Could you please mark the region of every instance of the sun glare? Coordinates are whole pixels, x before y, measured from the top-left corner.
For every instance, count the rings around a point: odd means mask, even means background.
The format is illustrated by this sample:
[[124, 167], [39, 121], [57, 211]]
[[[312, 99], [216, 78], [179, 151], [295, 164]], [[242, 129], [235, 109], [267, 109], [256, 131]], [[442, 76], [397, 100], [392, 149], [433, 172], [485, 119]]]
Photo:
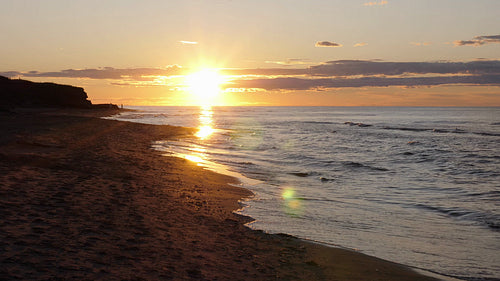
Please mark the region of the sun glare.
[[204, 105], [206, 106], [213, 105], [219, 95], [221, 91], [220, 86], [223, 82], [223, 76], [219, 74], [216, 70], [210, 69], [205, 69], [190, 75], [186, 77], [186, 82], [188, 86], [190, 92], [193, 96], [194, 101], [193, 102], [199, 105]]

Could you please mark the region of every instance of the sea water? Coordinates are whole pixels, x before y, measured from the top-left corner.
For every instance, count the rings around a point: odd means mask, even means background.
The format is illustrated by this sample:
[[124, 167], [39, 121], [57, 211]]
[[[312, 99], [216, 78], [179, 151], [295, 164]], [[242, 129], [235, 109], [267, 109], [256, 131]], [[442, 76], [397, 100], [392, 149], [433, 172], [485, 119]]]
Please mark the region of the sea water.
[[256, 194], [241, 213], [256, 219], [249, 227], [273, 233], [285, 233], [324, 243], [358, 250], [364, 253], [418, 268], [470, 280], [482, 280], [500, 278], [500, 108], [351, 107], [132, 107], [139, 111], [122, 113], [115, 119], [154, 124], [166, 124], [201, 128], [197, 136], [176, 141], [159, 140], [153, 146], [170, 154], [190, 159], [206, 166], [215, 165], [222, 166], [232, 173], [244, 175], [244, 185]]

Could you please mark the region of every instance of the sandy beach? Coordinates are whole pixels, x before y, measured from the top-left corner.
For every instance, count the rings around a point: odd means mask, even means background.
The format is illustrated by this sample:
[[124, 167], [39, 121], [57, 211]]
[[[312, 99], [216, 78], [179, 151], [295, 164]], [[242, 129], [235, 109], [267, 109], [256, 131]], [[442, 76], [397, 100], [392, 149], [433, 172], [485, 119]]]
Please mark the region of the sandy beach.
[[240, 208], [238, 200], [252, 196], [248, 190], [228, 184], [237, 182], [233, 178], [205, 170], [186, 160], [164, 156], [151, 149], [151, 142], [193, 133], [192, 129], [179, 127], [146, 125], [97, 118], [114, 112], [99, 110], [75, 110], [9, 113], [0, 113], [0, 265], [0, 280], [278, 280], [433, 280], [401, 265], [350, 251], [303, 241], [287, 235], [272, 235], [249, 229], [243, 225], [251, 219], [235, 215], [233, 211]]

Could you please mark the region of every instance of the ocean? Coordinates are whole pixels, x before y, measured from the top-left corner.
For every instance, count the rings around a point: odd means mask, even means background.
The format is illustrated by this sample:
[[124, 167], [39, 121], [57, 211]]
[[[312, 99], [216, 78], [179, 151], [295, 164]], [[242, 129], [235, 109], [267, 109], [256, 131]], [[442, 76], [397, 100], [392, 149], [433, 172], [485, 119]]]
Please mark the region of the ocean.
[[486, 280], [500, 278], [500, 108], [372, 107], [129, 107], [138, 111], [123, 112], [112, 119], [153, 124], [165, 124], [200, 128], [197, 136], [176, 140], [159, 140], [151, 146], [169, 155], [183, 157], [211, 169], [238, 177], [244, 186], [255, 193], [255, 197], [245, 203], [245, 208], [238, 212], [256, 219], [249, 227], [272, 233], [284, 233], [330, 245], [358, 250], [363, 253], [422, 269], [466, 280]]

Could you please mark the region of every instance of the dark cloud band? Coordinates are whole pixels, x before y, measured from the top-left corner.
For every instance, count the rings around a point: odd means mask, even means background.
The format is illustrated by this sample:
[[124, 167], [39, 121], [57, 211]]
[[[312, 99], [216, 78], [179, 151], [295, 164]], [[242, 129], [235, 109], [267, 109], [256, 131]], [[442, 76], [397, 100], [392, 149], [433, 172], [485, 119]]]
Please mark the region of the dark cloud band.
[[459, 40], [453, 43], [457, 46], [480, 46], [488, 44], [496, 43], [500, 43], [500, 35], [489, 35], [487, 36], [477, 36], [470, 40]]
[[376, 61], [354, 60], [340, 60], [336, 61], [332, 61], [319, 65], [310, 67], [309, 73], [312, 75], [335, 76], [370, 75], [391, 75], [414, 74], [471, 74], [494, 73], [500, 73], [500, 61], [496, 60], [492, 61], [453, 62], [390, 62]]
[[317, 43], [316, 41], [315, 47], [341, 47], [342, 45], [340, 44], [328, 41], [318, 41]]
[[424, 77], [402, 78], [373, 77], [351, 78], [322, 78], [316, 79], [294, 78], [255, 79], [249, 80], [238, 80], [227, 86], [229, 88], [257, 88], [267, 90], [307, 90], [333, 88], [350, 88], [373, 87], [378, 87], [401, 86], [406, 87], [429, 86], [434, 86], [450, 84], [483, 85], [491, 85], [500, 86], [500, 73], [493, 75], [465, 76], [435, 77]]
[[21, 76], [28, 77], [46, 77], [69, 78], [79, 78], [102, 79], [122, 79], [125, 77], [133, 79], [141, 79], [145, 76], [163, 76], [182, 75], [187, 71], [176, 65], [163, 68], [144, 68], [122, 69], [118, 69], [110, 67], [107, 67], [95, 69], [70, 69], [53, 72], [40, 72], [36, 71], [22, 72], [12, 71], [0, 73], [2, 75], [9, 77]]

